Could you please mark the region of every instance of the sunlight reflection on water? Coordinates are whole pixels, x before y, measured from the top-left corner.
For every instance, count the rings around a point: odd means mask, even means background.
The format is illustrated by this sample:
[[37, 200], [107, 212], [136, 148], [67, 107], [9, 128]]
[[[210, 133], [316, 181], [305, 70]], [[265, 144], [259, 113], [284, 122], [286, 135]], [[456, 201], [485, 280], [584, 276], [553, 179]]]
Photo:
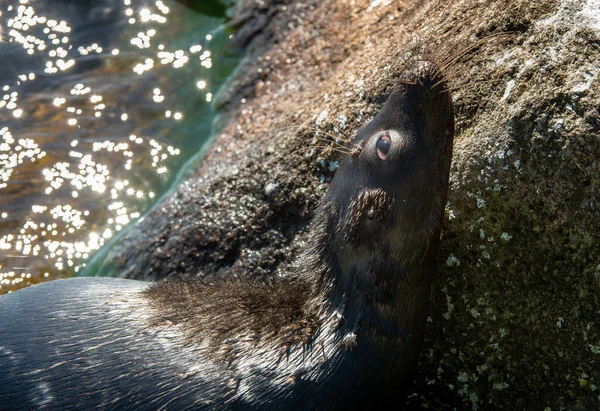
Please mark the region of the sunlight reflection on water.
[[213, 112], [209, 104], [215, 91], [236, 64], [237, 56], [228, 47], [229, 34], [220, 26], [224, 20], [200, 15], [173, 1], [104, 0], [92, 2], [69, 0], [26, 1], [13, 0], [1, 6], [0, 83], [0, 293], [41, 281], [77, 273], [91, 254], [132, 221], [137, 219], [172, 182], [179, 167], [199, 150], [210, 134]]

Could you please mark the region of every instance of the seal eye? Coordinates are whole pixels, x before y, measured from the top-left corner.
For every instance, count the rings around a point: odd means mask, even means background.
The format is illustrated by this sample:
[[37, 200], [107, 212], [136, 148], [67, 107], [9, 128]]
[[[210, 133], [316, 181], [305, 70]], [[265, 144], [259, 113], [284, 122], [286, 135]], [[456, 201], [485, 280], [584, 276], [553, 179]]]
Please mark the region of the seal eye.
[[388, 133], [383, 133], [380, 137], [377, 143], [377, 153], [379, 157], [381, 160], [385, 160], [387, 156], [391, 146], [391, 139]]

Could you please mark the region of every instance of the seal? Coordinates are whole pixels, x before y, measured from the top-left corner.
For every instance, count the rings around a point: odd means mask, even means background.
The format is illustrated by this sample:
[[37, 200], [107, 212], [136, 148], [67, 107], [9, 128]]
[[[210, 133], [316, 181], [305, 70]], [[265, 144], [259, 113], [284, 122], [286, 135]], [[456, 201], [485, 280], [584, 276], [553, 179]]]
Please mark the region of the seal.
[[209, 284], [196, 281], [173, 281], [155, 284], [112, 278], [77, 278], [38, 285], [0, 297], [0, 404], [6, 408], [167, 408], [178, 409], [351, 408], [395, 404], [402, 396], [416, 366], [429, 309], [429, 298], [447, 193], [454, 126], [452, 101], [439, 72], [431, 64], [423, 63], [391, 95], [375, 118], [357, 131], [311, 223], [309, 240], [293, 271], [265, 283], [228, 279]]

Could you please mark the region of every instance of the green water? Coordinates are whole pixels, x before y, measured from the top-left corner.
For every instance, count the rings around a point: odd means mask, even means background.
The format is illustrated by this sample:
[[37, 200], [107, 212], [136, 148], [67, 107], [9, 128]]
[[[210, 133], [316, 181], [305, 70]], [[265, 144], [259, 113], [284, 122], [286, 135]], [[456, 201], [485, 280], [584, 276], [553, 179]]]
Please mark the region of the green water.
[[105, 244], [141, 216], [170, 188], [183, 165], [198, 154], [211, 136], [215, 113], [211, 104], [212, 98], [239, 60], [239, 54], [229, 45], [231, 33], [226, 29], [224, 8], [220, 2], [184, 0], [190, 7], [174, 1], [118, 0], [79, 1], [75, 0], [11, 0], [1, 3], [0, 92], [0, 293], [42, 281], [69, 276], [81, 272], [91, 257]]

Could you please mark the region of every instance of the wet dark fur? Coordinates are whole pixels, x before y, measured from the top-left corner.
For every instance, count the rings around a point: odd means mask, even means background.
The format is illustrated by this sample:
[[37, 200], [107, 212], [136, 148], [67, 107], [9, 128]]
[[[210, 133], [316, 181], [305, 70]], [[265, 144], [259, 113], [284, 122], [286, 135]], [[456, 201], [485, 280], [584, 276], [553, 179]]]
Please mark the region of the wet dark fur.
[[151, 300], [156, 313], [152, 321], [153, 326], [181, 324], [186, 331], [187, 338], [192, 341], [204, 341], [208, 343], [209, 350], [214, 353], [228, 352], [227, 348], [241, 336], [249, 338], [258, 344], [266, 339], [277, 340], [283, 349], [295, 344], [307, 344], [320, 324], [318, 317], [307, 303], [312, 284], [304, 280], [295, 278], [286, 280], [275, 280], [268, 285], [226, 280], [214, 285], [191, 281], [171, 281], [153, 286], [143, 293]]
[[[13, 319], [0, 324], [0, 403], [12, 408], [23, 403], [31, 407], [54, 406], [102, 407], [193, 408], [350, 408], [384, 406], [399, 400], [417, 362], [428, 313], [429, 297], [447, 191], [454, 122], [451, 99], [439, 72], [428, 63], [420, 63], [389, 99], [378, 115], [358, 131], [342, 161], [311, 225], [307, 247], [293, 271], [264, 285], [232, 279], [213, 284], [194, 282], [167, 282], [148, 287], [139, 282], [113, 279], [80, 279], [44, 284], [0, 298], [0, 312]], [[377, 158], [377, 140], [384, 129], [393, 135], [392, 147], [385, 162]], [[33, 307], [41, 299], [43, 315], [35, 314]]]

